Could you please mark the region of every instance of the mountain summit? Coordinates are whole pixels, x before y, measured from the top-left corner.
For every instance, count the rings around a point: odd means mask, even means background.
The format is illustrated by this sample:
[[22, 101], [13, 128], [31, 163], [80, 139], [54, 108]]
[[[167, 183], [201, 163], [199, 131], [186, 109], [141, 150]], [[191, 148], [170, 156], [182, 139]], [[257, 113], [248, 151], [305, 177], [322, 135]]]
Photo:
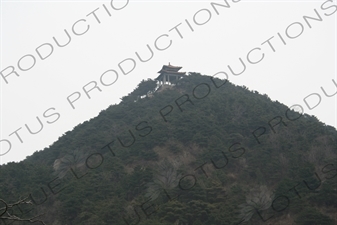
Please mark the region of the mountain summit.
[[337, 202], [337, 130], [320, 122], [315, 117], [293, 111], [281, 103], [271, 101], [269, 97], [217, 78], [196, 73], [191, 73], [167, 80], [162, 75], [160, 86], [156, 80], [144, 80], [127, 96], [123, 97], [120, 104], [111, 106], [94, 118], [79, 125], [65, 134], [49, 147], [35, 153], [19, 163], [10, 163], [0, 166], [0, 219], [0, 224], [10, 224], [17, 218], [22, 220], [12, 224], [30, 224], [34, 221], [50, 225], [173, 225], [232, 225], [236, 224], [277, 225], [332, 225], [336, 224]]

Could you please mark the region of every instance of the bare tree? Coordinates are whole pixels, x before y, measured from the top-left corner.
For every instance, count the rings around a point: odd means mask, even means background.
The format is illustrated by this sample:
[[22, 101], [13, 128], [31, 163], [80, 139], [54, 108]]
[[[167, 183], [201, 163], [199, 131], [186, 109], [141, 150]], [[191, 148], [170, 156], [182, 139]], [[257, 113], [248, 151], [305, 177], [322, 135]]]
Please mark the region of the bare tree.
[[73, 151], [73, 152], [69, 154], [67, 154], [63, 157], [55, 160], [53, 166], [55, 173], [59, 178], [63, 178], [66, 174], [71, 168], [77, 168], [81, 167], [85, 164], [86, 158], [86, 157], [83, 151], [81, 151], [78, 149], [74, 150]]
[[39, 217], [45, 214], [40, 214], [40, 215], [29, 218], [24, 218], [20, 216], [20, 217], [14, 214], [13, 212], [13, 208], [15, 207], [19, 207], [23, 205], [32, 205], [33, 203], [29, 200], [27, 199], [30, 197], [26, 197], [26, 198], [20, 200], [12, 204], [8, 204], [2, 199], [0, 199], [0, 203], [3, 203], [4, 205], [4, 206], [0, 208], [0, 219], [2, 220], [15, 221], [19, 221], [24, 222], [22, 221], [33, 223], [39, 222], [44, 225], [46, 225], [42, 220], [36, 219]]
[[159, 194], [164, 190], [169, 190], [174, 188], [178, 186], [181, 175], [177, 173], [177, 170], [168, 160], [164, 160], [158, 164], [158, 169], [154, 175], [153, 180], [153, 182], [149, 182], [147, 185], [147, 192], [145, 195], [146, 197], [150, 197], [152, 202], [153, 201], [158, 198]]
[[271, 207], [273, 196], [273, 195], [266, 186], [259, 186], [261, 187], [253, 188], [246, 196], [246, 203], [239, 205], [240, 209], [241, 207], [239, 218], [243, 220], [241, 221], [248, 222], [257, 210], [260, 211], [266, 210]]

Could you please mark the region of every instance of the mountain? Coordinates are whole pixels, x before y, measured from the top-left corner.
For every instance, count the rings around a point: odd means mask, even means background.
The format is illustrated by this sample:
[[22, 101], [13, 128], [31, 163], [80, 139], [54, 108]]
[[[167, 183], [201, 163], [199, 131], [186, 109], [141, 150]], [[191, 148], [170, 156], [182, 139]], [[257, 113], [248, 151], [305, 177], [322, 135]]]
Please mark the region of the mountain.
[[[18, 163], [10, 163], [0, 166], [0, 217], [16, 217], [50, 225], [136, 225], [203, 225], [266, 224], [285, 225], [293, 224], [302, 225], [337, 225], [337, 132], [335, 128], [325, 125], [314, 117], [291, 110], [281, 103], [272, 101], [269, 97], [220, 79], [195, 73], [189, 75], [168, 85], [157, 88], [156, 81], [144, 79], [133, 92], [123, 98], [120, 104], [111, 106], [94, 118], [79, 125], [62, 136], [49, 147], [37, 152]], [[7, 219], [0, 219], [0, 224], [30, 224], [34, 222], [11, 222]]]

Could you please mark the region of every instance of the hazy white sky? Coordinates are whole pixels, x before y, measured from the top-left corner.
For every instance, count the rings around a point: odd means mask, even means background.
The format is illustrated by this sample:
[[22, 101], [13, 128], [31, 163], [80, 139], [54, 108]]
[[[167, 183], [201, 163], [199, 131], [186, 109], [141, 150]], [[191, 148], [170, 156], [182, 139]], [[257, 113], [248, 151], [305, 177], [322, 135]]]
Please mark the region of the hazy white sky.
[[[299, 104], [303, 106], [304, 112], [317, 117], [326, 124], [337, 127], [337, 95], [327, 98], [321, 87], [330, 95], [337, 91], [336, 55], [337, 25], [337, 2], [332, 0], [314, 1], [228, 1], [229, 6], [225, 7], [226, 1], [138, 1], [134, 0], [104, 1], [19, 1], [12, 0], [0, 2], [1, 17], [0, 44], [0, 90], [1, 94], [0, 123], [0, 164], [22, 160], [27, 156], [50, 145], [62, 135], [78, 124], [98, 115], [101, 110], [106, 109], [109, 105], [119, 103], [121, 97], [131, 92], [142, 79], [155, 78], [162, 65], [169, 63], [183, 67], [182, 71], [213, 75], [221, 71], [227, 72], [230, 82], [239, 85], [245, 85], [251, 90], [255, 90], [289, 106]], [[246, 69], [242, 74], [234, 76], [228, 66], [236, 73], [240, 73], [243, 69], [239, 57], [245, 63]], [[305, 104], [304, 98], [310, 95], [306, 102], [312, 109]], [[153, 52], [152, 59], [147, 44]], [[74, 109], [66, 98], [73, 102]], [[70, 42], [64, 30], [68, 31]], [[143, 62], [138, 58], [136, 53], [142, 58]], [[89, 99], [84, 89], [88, 90]], [[38, 118], [43, 125], [42, 130]], [[60, 44], [60, 48], [53, 38]], [[31, 129], [32, 135], [26, 126]], [[319, 15], [322, 21], [318, 21]]]

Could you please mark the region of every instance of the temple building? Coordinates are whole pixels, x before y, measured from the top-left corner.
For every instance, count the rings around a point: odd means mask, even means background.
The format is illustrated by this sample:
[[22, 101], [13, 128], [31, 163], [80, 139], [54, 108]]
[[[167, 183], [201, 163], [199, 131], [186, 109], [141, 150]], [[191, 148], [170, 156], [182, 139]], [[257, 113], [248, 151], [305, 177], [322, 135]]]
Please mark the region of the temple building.
[[171, 85], [171, 82], [175, 80], [179, 80], [181, 78], [185, 76], [185, 72], [178, 72], [182, 67], [173, 66], [169, 64], [170, 65], [164, 65], [160, 71], [157, 73], [161, 73], [160, 74], [155, 80], [159, 81], [159, 86], [164, 85]]

